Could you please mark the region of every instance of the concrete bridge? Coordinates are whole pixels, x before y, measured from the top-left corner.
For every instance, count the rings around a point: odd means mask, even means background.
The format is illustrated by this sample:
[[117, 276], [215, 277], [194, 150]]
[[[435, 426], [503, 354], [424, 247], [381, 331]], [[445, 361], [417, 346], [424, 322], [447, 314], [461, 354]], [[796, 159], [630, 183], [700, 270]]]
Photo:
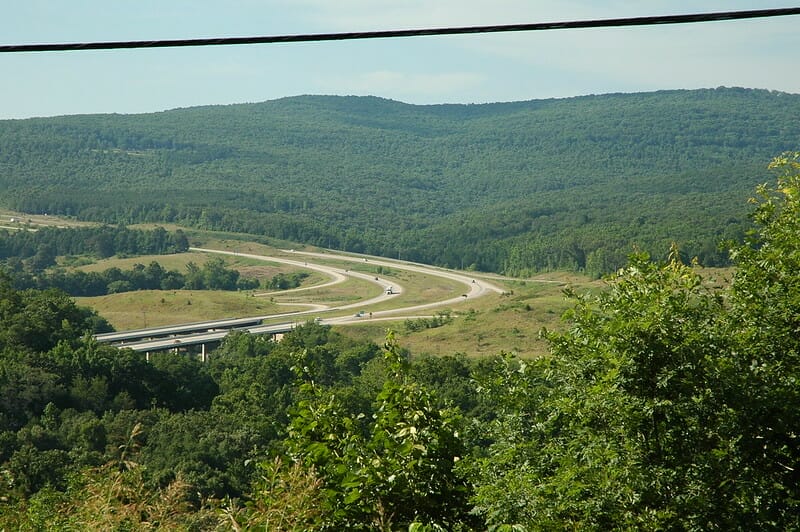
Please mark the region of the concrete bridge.
[[291, 331], [296, 327], [295, 322], [266, 325], [262, 325], [263, 317], [253, 317], [210, 321], [163, 327], [99, 334], [94, 336], [96, 341], [113, 345], [119, 348], [128, 348], [138, 352], [144, 352], [149, 360], [149, 354], [153, 352], [172, 350], [176, 352], [190, 346], [200, 346], [200, 357], [204, 362], [207, 358], [207, 347], [221, 342], [223, 338], [233, 331], [240, 331], [252, 334], [268, 334], [275, 336]]

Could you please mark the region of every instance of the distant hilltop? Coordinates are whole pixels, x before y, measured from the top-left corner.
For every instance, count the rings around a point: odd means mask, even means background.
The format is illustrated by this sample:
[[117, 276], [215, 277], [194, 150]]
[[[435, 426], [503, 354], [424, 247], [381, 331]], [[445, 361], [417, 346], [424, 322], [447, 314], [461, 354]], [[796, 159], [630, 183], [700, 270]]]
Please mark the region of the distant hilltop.
[[298, 96], [259, 103], [196, 107], [138, 115], [87, 115], [0, 121], [0, 184], [6, 192], [0, 200], [1, 206], [23, 212], [63, 214], [111, 223], [170, 222], [198, 228], [240, 232], [455, 267], [469, 267], [516, 274], [560, 267], [600, 273], [622, 262], [634, 246], [662, 255], [673, 241], [708, 264], [723, 264], [727, 259], [717, 245], [720, 239], [738, 236], [748, 227], [746, 200], [757, 184], [771, 179], [765, 167], [776, 154], [800, 148], [800, 95], [755, 89], [721, 88], [599, 95], [505, 103], [413, 105], [376, 97]]

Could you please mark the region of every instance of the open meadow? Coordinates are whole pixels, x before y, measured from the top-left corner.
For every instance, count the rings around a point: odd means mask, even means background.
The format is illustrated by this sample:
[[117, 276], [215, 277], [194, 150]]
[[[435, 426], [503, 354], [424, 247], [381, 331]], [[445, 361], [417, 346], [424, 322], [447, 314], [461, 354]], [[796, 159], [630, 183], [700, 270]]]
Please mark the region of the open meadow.
[[[124, 330], [216, 319], [251, 316], [278, 316], [264, 322], [294, 320], [299, 323], [318, 318], [336, 318], [364, 314], [356, 323], [335, 326], [346, 335], [382, 344], [388, 330], [394, 331], [400, 343], [414, 355], [423, 354], [441, 355], [462, 353], [473, 358], [510, 351], [526, 357], [544, 354], [548, 346], [538, 336], [542, 328], [554, 329], [562, 326], [561, 314], [569, 305], [562, 292], [567, 285], [578, 288], [600, 286], [599, 282], [574, 274], [553, 273], [526, 280], [487, 276], [477, 272], [459, 272], [467, 276], [491, 282], [503, 291], [467, 299], [464, 293], [469, 287], [462, 282], [426, 272], [403, 269], [403, 262], [355, 255], [305, 258], [293, 250], [279, 249], [256, 243], [216, 238], [195, 239], [194, 244], [231, 253], [223, 258], [226, 267], [237, 270], [241, 276], [258, 278], [263, 287], [273, 275], [304, 271], [309, 273], [299, 288], [291, 290], [204, 291], [200, 290], [146, 290], [77, 299], [78, 303], [94, 309], [119, 330]], [[79, 266], [83, 271], [101, 271], [111, 268], [128, 269], [155, 261], [164, 268], [184, 271], [190, 262], [200, 266], [215, 255], [196, 251], [172, 255], [110, 258]], [[383, 279], [402, 288], [402, 292], [388, 300], [365, 303], [380, 294], [380, 288], [361, 278], [347, 276], [343, 282], [331, 283], [328, 275], [308, 267], [312, 265]], [[433, 304], [440, 301], [451, 302], [410, 313], [384, 314], [394, 309]], [[439, 322], [430, 319], [437, 315], [448, 316]], [[295, 265], [278, 262], [290, 259], [299, 264]], [[322, 251], [315, 248], [301, 247], [305, 251]], [[369, 319], [372, 312], [382, 316]]]

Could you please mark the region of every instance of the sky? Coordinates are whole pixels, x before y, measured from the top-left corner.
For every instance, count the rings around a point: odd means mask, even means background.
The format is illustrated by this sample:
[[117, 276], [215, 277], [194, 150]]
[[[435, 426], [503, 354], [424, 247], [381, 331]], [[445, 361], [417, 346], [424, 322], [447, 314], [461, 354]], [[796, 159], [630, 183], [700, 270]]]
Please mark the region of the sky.
[[[304, 94], [372, 95], [414, 104], [502, 102], [610, 93], [734, 86], [799, 93], [800, 15], [779, 18], [631, 28], [560, 30], [515, 33], [401, 38], [354, 41], [160, 49], [7, 53], [0, 54], [0, 119], [97, 113], [145, 113], [184, 107], [264, 101]], [[0, 44], [23, 44], [257, 36], [548, 22], [792, 7], [800, 6], [800, 0], [577, 0], [41, 0], [4, 0], [0, 5]]]

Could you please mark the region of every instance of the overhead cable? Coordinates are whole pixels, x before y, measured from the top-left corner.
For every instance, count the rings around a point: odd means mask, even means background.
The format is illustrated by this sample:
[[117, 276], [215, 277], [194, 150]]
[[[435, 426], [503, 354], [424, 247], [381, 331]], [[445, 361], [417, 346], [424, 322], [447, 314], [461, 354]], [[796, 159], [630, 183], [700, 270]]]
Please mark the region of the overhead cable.
[[675, 15], [541, 23], [420, 29], [294, 35], [206, 38], [190, 39], [133, 41], [0, 45], [0, 53], [127, 49], [261, 44], [352, 40], [386, 38], [487, 33], [538, 31], [560, 29], [606, 28], [695, 23], [787, 16], [800, 14], [800, 7], [757, 10]]

